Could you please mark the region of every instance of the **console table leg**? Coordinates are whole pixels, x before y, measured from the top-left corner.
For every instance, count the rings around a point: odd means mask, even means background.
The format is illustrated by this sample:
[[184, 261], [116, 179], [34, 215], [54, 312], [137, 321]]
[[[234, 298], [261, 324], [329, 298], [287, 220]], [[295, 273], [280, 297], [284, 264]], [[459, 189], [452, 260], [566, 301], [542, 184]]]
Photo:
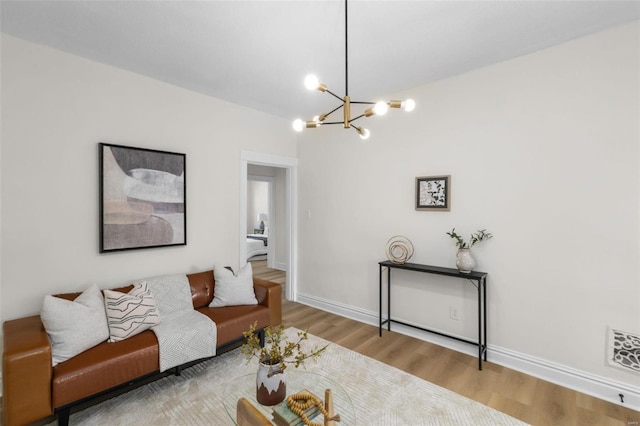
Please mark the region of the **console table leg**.
[[482, 371], [482, 354], [483, 350], [482, 327], [482, 286], [479, 281], [477, 288], [478, 294], [477, 293], [478, 308], [477, 306], [478, 314], [478, 369]]
[[387, 323], [388, 331], [390, 331], [391, 325], [391, 292], [390, 287], [391, 279], [390, 274], [391, 276], [391, 268], [387, 268], [387, 303], [387, 309], [388, 321]]
[[382, 279], [383, 269], [381, 264], [379, 267], [379, 337], [383, 336], [382, 335], [382, 321], [383, 323], [382, 316]]
[[486, 278], [483, 278], [482, 282], [483, 294], [483, 302], [484, 324], [483, 322], [484, 330], [484, 360], [487, 361], [488, 345], [488, 339], [487, 335], [488, 331], [487, 318], [487, 291]]

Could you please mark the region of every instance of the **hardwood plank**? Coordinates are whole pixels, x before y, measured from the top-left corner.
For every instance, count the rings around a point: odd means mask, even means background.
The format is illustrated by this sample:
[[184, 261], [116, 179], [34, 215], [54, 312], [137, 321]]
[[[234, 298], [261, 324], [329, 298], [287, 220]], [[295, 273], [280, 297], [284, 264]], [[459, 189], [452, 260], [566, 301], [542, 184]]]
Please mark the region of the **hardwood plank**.
[[257, 261], [251, 261], [252, 268], [254, 276], [278, 283], [284, 287], [286, 278], [285, 272], [276, 269], [272, 269], [267, 267], [267, 260], [261, 260]]
[[[475, 357], [394, 332], [384, 331], [382, 337], [378, 337], [378, 327], [362, 323], [305, 305], [284, 300], [283, 305], [283, 324], [301, 329], [307, 329], [310, 333], [380, 361], [484, 404], [533, 425], [578, 425], [582, 426], [611, 425], [626, 426], [640, 424], [640, 412], [586, 395], [490, 362], [483, 363], [483, 371], [478, 371]], [[279, 270], [280, 276], [266, 267], [266, 260], [263, 265], [258, 265], [256, 269], [276, 278], [283, 286], [285, 282], [285, 273]]]

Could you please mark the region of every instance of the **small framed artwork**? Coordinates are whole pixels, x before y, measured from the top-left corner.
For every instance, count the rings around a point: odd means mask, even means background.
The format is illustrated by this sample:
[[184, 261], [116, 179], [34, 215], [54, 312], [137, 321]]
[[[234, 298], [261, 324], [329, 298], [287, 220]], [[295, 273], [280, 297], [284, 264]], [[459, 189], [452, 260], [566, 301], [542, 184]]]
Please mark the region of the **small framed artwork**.
[[450, 175], [440, 176], [417, 177], [415, 189], [416, 197], [416, 210], [446, 211], [450, 211]]
[[99, 157], [100, 253], [106, 252], [182, 245], [186, 245], [186, 154], [100, 143], [99, 148]]

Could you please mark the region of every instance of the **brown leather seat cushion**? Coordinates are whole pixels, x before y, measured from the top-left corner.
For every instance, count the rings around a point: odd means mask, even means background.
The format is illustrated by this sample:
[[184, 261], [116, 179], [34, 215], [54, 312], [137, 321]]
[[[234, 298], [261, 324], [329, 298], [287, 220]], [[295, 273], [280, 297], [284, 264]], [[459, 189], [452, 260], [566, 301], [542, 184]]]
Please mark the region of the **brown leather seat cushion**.
[[123, 341], [114, 343], [104, 342], [54, 367], [53, 375], [52, 398], [54, 407], [59, 407], [122, 384], [139, 377], [159, 370], [158, 342], [153, 332], [148, 330]]
[[[109, 389], [145, 375], [159, 370], [159, 362], [158, 343], [154, 333], [148, 330], [118, 343], [104, 342], [54, 367], [53, 376], [53, 407], [60, 407], [83, 398]], [[257, 320], [259, 328], [269, 326], [270, 314], [268, 307], [260, 305], [243, 306], [213, 308], [205, 307], [196, 309], [211, 318], [217, 325], [217, 345], [219, 346], [237, 339]]]
[[231, 306], [215, 308], [205, 307], [196, 310], [208, 316], [216, 323], [217, 329], [217, 345], [219, 346], [232, 341], [242, 336], [242, 333], [248, 330], [250, 325], [257, 321], [258, 323], [257, 328], [267, 327], [270, 323], [270, 313], [268, 308], [262, 305], [244, 305], [240, 306]]

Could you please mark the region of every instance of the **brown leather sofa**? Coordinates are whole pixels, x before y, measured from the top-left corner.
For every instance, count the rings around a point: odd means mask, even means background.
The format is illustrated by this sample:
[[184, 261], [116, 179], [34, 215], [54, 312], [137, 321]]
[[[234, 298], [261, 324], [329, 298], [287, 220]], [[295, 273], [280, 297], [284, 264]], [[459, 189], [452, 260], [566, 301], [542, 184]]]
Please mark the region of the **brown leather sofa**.
[[[158, 343], [154, 333], [149, 330], [117, 343], [104, 342], [52, 368], [51, 346], [39, 315], [3, 322], [3, 419], [6, 426], [26, 424], [58, 414], [58, 424], [67, 424], [70, 412], [91, 403], [112, 396], [168, 374], [179, 374], [181, 366], [164, 373], [159, 372]], [[212, 308], [208, 307], [214, 296], [214, 276], [212, 270], [188, 275], [194, 308], [212, 319], [217, 325], [217, 354], [238, 346], [243, 339], [242, 333], [248, 329], [250, 324], [257, 321], [259, 329], [281, 323], [281, 288], [279, 284], [260, 279], [254, 278], [254, 289], [259, 305]], [[72, 301], [80, 293], [58, 295]], [[133, 286], [115, 289], [127, 293]]]

